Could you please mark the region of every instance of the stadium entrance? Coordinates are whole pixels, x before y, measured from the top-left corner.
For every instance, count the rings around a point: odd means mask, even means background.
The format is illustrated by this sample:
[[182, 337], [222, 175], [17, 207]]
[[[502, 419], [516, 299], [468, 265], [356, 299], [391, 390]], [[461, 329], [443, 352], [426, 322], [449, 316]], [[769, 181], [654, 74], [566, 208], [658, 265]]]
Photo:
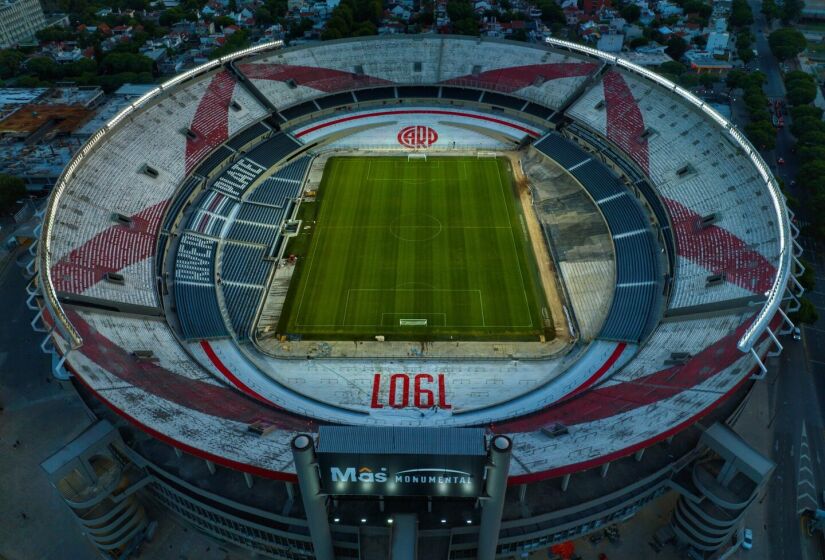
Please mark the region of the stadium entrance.
[[[302, 434], [293, 438], [292, 449], [316, 559], [334, 559], [330, 523], [340, 520], [330, 513], [330, 502], [378, 499], [393, 529], [388, 557], [416, 559], [417, 524], [415, 510], [429, 508], [432, 499], [479, 500], [482, 506], [478, 551], [478, 559], [494, 559], [504, 502], [512, 442], [506, 436], [495, 436], [488, 441], [482, 428], [428, 428], [321, 426], [316, 443], [310, 435]], [[392, 498], [407, 497], [403, 501]]]

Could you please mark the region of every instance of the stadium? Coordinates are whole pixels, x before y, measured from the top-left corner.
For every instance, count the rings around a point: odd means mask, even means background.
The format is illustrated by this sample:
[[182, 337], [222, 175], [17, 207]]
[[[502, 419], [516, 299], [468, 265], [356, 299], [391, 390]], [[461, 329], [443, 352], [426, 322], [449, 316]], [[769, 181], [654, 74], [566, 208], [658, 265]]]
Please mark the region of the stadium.
[[[778, 353], [800, 295], [797, 232], [778, 184], [759, 154], [736, 128], [696, 96], [640, 66], [584, 46], [553, 39], [542, 45], [461, 37], [420, 35], [350, 39], [285, 48], [279, 42], [246, 49], [179, 75], [132, 103], [89, 140], [67, 166], [45, 209], [30, 271], [29, 303], [58, 377], [71, 380], [100, 422], [43, 466], [100, 549], [120, 553], [148, 525], [144, 501], [170, 510], [184, 522], [226, 543], [268, 558], [389, 558], [461, 558], [503, 558], [576, 538], [629, 517], [656, 497], [673, 490], [681, 494], [670, 525], [675, 538], [700, 558], [725, 546], [773, 467], [731, 431], [768, 356]], [[461, 481], [439, 463], [437, 485], [408, 491], [394, 487], [367, 459], [389, 455], [481, 457], [481, 472]], [[316, 470], [337, 452], [363, 463], [332, 467], [333, 483]]]

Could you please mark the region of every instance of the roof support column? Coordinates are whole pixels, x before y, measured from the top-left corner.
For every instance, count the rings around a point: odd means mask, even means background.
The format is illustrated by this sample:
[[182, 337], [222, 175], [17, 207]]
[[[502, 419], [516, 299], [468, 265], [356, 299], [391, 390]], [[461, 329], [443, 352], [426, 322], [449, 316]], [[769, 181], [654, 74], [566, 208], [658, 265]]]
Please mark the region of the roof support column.
[[325, 504], [325, 496], [321, 493], [321, 489], [313, 440], [309, 435], [301, 434], [292, 439], [291, 444], [296, 471], [314, 550], [314, 557], [318, 560], [334, 560], [334, 554], [330, 527]]
[[484, 502], [481, 515], [481, 520], [477, 558], [481, 560], [494, 560], [498, 541], [505, 498], [512, 448], [512, 442], [507, 436], [497, 435], [491, 441], [488, 453], [489, 466], [487, 468], [485, 491], [487, 498]]

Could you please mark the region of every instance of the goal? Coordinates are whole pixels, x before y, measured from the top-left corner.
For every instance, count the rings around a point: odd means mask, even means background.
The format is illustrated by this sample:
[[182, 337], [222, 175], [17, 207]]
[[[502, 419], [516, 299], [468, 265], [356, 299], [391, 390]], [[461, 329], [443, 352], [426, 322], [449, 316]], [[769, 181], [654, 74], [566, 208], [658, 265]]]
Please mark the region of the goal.
[[427, 326], [429, 320], [425, 319], [399, 319], [399, 326]]
[[427, 157], [426, 153], [412, 153], [408, 154], [408, 161], [418, 160], [422, 160], [426, 161]]
[[494, 158], [498, 157], [498, 154], [495, 152], [484, 151], [481, 151], [477, 152], [477, 159]]

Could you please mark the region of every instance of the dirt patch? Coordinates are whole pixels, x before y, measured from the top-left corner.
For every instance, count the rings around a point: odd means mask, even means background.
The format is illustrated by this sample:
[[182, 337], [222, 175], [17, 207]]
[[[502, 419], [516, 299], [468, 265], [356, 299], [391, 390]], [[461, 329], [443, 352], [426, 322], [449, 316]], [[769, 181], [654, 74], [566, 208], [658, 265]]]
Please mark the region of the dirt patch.
[[549, 305], [555, 332], [556, 339], [566, 341], [570, 339], [561, 293], [557, 270], [546, 246], [541, 228], [532, 203], [532, 192], [529, 186], [529, 181], [523, 173], [518, 156], [510, 153], [509, 157], [516, 183], [517, 191], [521, 204], [526, 222], [531, 244], [537, 263], [545, 296]]

